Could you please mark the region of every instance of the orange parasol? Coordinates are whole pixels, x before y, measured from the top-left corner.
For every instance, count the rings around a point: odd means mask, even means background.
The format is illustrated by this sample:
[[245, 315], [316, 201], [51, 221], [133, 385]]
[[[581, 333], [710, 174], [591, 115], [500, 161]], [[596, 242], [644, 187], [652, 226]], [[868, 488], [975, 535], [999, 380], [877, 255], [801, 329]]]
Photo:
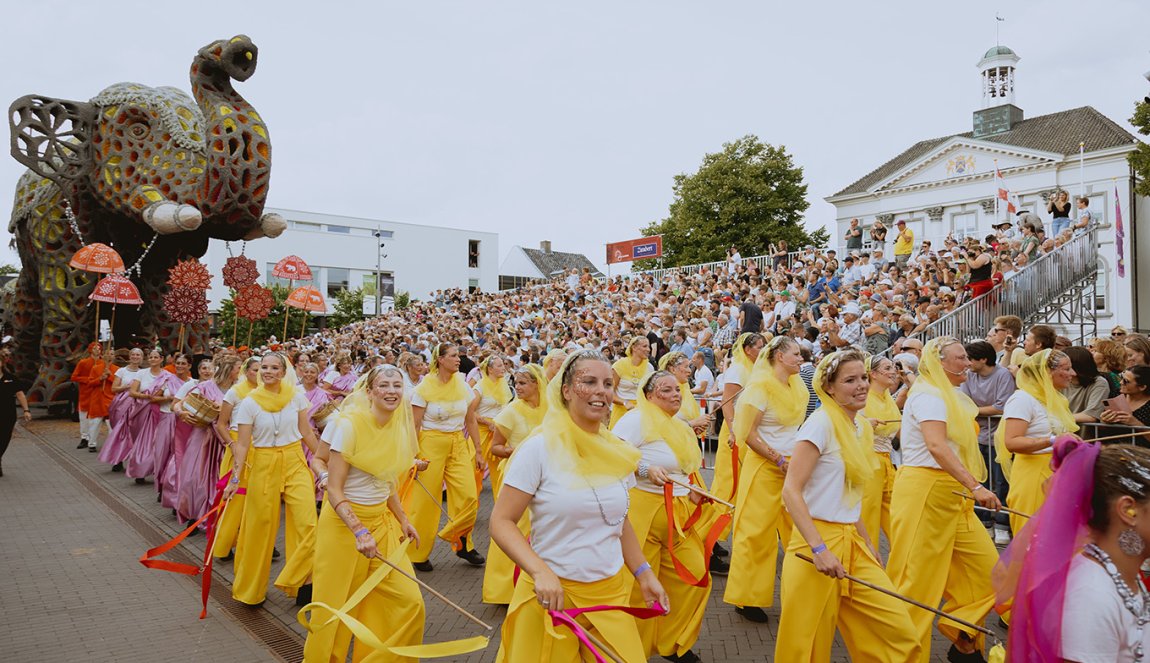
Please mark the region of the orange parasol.
[[137, 288], [130, 280], [120, 274], [109, 274], [100, 280], [97, 284], [89, 299], [97, 302], [96, 329], [98, 337], [99, 327], [99, 303], [104, 302], [113, 304], [113, 311], [109, 329], [114, 329], [115, 313], [117, 304], [142, 305], [143, 301]]
[[277, 262], [272, 271], [272, 276], [288, 279], [289, 281], [300, 280], [311, 280], [313, 277], [310, 268], [307, 263], [297, 256], [290, 255]]
[[[324, 298], [317, 288], [309, 285], [298, 288], [291, 293], [285, 302], [285, 315], [288, 307], [300, 308], [307, 312], [326, 312], [326, 304]], [[301, 333], [301, 339], [306, 329], [307, 314], [305, 313], [303, 324], [301, 326]], [[286, 336], [286, 324], [285, 326], [285, 338]]]
[[125, 271], [125, 265], [120, 255], [108, 245], [101, 243], [93, 243], [84, 246], [74, 254], [69, 263], [71, 267], [84, 271], [100, 273], [113, 273]]

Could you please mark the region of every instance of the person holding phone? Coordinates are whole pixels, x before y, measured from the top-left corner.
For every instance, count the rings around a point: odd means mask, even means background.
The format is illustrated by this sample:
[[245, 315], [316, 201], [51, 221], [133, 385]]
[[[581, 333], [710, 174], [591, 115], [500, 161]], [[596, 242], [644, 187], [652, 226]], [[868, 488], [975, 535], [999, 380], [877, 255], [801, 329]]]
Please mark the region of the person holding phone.
[[1100, 414], [1103, 422], [1133, 426], [1150, 426], [1150, 366], [1140, 365], [1130, 367], [1123, 372], [1120, 379], [1120, 396], [1105, 401], [1106, 409]]

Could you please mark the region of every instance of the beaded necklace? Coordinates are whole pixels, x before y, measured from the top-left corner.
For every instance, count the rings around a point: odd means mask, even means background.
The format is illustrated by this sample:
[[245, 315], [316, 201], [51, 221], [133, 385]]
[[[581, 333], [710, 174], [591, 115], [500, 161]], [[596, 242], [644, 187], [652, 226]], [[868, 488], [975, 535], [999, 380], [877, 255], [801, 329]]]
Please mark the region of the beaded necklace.
[[1144, 627], [1150, 619], [1150, 596], [1142, 585], [1138, 583], [1138, 594], [1142, 601], [1141, 610], [1137, 607], [1134, 594], [1121, 576], [1116, 566], [1108, 554], [1102, 550], [1095, 544], [1091, 543], [1085, 546], [1084, 552], [1087, 556], [1097, 561], [1111, 578], [1119, 595], [1128, 611], [1135, 617], [1137, 626], [1134, 649], [1134, 661], [1141, 661], [1144, 655], [1143, 646], [1143, 639]]
[[597, 492], [593, 486], [589, 486], [597, 503], [603, 522], [610, 527], [616, 527], [622, 524], [626, 519], [629, 511], [630, 503], [630, 493], [623, 481], [619, 482], [625, 496], [626, 506], [623, 514], [618, 520], [613, 522], [609, 520], [605, 512], [604, 506], [598, 496]]

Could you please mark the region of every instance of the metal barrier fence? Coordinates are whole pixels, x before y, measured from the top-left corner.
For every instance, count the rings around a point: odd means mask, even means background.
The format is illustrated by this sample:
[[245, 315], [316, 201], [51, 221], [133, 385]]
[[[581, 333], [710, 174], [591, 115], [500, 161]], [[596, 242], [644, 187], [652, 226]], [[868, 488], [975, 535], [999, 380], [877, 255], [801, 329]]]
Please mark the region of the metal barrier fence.
[[[672, 274], [695, 274], [704, 270], [726, 273], [728, 263], [724, 260], [711, 262], [647, 270], [620, 273], [611, 277], [617, 276], [629, 279], [641, 276], [652, 276], [657, 282], [662, 280], [665, 276]], [[741, 264], [747, 265], [752, 263], [759, 267], [761, 272], [765, 272], [768, 267], [773, 269], [776, 265], [775, 257], [770, 255], [760, 255], [741, 259]], [[786, 254], [779, 263], [789, 270], [795, 261], [800, 260], [803, 252], [799, 251], [793, 251]]]

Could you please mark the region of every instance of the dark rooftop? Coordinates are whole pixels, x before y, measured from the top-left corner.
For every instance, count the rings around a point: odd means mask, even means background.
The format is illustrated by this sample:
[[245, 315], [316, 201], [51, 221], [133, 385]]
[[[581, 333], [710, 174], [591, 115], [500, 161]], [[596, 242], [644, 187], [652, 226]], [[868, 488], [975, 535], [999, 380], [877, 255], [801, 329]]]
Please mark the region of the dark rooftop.
[[[583, 254], [545, 250], [521, 247], [527, 257], [539, 270], [545, 278], [550, 278], [560, 271], [566, 272], [575, 267], [581, 272], [586, 266], [594, 276], [600, 273], [597, 267]], [[507, 275], [511, 276], [526, 276], [524, 275]]]

